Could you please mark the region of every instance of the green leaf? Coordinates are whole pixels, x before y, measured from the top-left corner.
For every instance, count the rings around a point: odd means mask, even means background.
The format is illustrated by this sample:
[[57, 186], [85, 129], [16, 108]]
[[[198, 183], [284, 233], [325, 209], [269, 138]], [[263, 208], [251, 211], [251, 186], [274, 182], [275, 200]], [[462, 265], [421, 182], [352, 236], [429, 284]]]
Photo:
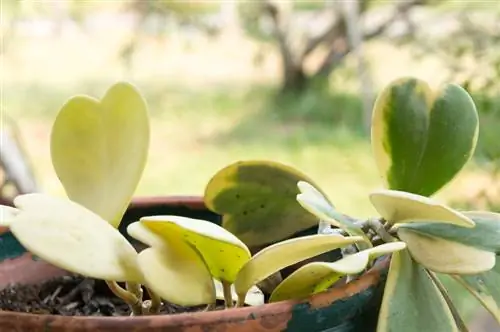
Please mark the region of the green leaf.
[[151, 216], [141, 218], [140, 221], [144, 226], [157, 235], [161, 237], [168, 243], [180, 239], [190, 244], [202, 256], [212, 275], [216, 279], [230, 283], [233, 283], [242, 266], [249, 261], [251, 254], [246, 245], [235, 236], [223, 228], [209, 221], [177, 216]]
[[0, 205], [0, 226], [3, 227], [9, 227], [11, 222], [11, 221], [19, 211], [15, 208], [10, 206], [2, 205]]
[[435, 331], [444, 332], [458, 332], [453, 316], [438, 288], [431, 280], [423, 267], [414, 262], [407, 250], [404, 250], [393, 253], [384, 292], [381, 308], [380, 308], [377, 332], [397, 332], [401, 331], [410, 332]]
[[500, 325], [500, 256], [496, 256], [496, 263], [493, 269], [489, 271], [477, 275], [467, 276], [452, 275], [452, 277], [459, 282], [473, 295], [477, 298], [480, 302], [495, 318]]
[[351, 236], [362, 236], [366, 241], [357, 244], [358, 248], [362, 250], [371, 247], [371, 243], [366, 235], [360, 227], [354, 223], [356, 221], [351, 218], [338, 212], [333, 206], [324, 194], [323, 194], [311, 184], [303, 181], [299, 181], [298, 187], [301, 192], [297, 197], [297, 200], [302, 207], [314, 215], [319, 219], [330, 223], [334, 226], [344, 230]]
[[430, 223], [425, 220], [420, 222], [416, 221], [409, 223], [400, 225], [398, 229], [408, 229], [423, 235], [429, 235], [456, 242], [469, 246], [475, 247], [479, 249], [500, 253], [500, 214], [489, 212], [474, 212], [463, 212], [461, 213], [473, 220], [475, 223], [475, 228], [466, 228], [450, 224], [436, 223]]
[[297, 203], [296, 196], [299, 192], [296, 184], [300, 181], [312, 182], [308, 177], [297, 170], [277, 162], [267, 161], [240, 161], [226, 167], [215, 174], [206, 187], [204, 197], [205, 203], [209, 209], [223, 216], [222, 226], [239, 238], [249, 247], [257, 247], [285, 239], [296, 233], [318, 225], [318, 220]]
[[407, 245], [403, 242], [391, 242], [347, 256], [337, 261], [331, 263], [325, 262], [312, 262], [301, 267], [290, 275], [277, 286], [271, 295], [269, 302], [274, 302], [292, 299], [302, 299], [325, 290], [346, 275], [352, 275], [362, 272], [370, 262], [379, 257], [386, 254], [404, 249]]
[[345, 237], [338, 235], [319, 235], [305, 236], [286, 240], [267, 247], [256, 254], [246, 263], [240, 271], [234, 284], [236, 292], [240, 298], [244, 296], [251, 287], [274, 273], [286, 267], [323, 253], [364, 240], [360, 237]]
[[132, 86], [126, 83], [117, 83], [108, 90], [101, 101], [85, 96], [77, 96], [70, 99], [61, 109], [53, 125], [51, 135], [51, 155], [54, 168], [69, 198], [93, 211], [117, 228], [141, 177], [147, 158], [149, 142], [149, 121], [146, 103], [138, 91]]
[[10, 230], [23, 246], [29, 251], [44, 260], [60, 268], [92, 278], [116, 281], [142, 282], [142, 275], [136, 263], [137, 253], [135, 249], [119, 231], [95, 213], [78, 204], [67, 199], [57, 198], [42, 194], [27, 194], [15, 197], [14, 204], [23, 206], [20, 211], [12, 220]]
[[410, 223], [419, 220], [424, 220], [430, 223], [439, 223], [454, 224], [470, 228], [475, 226], [473, 221], [465, 215], [433, 200], [427, 197], [405, 192], [390, 190], [381, 190], [370, 194], [370, 201], [380, 215], [387, 221], [391, 223]]
[[190, 306], [215, 303], [216, 299], [216, 292], [212, 277], [209, 270], [197, 252], [187, 243], [178, 239], [161, 246], [144, 249], [138, 256], [138, 263], [144, 276], [146, 286], [152, 290], [162, 298], [177, 305]]
[[495, 253], [483, 250], [470, 246], [429, 235], [424, 235], [405, 228], [399, 228], [397, 232], [398, 237], [407, 244], [408, 251], [410, 252], [414, 260], [430, 270], [436, 272], [450, 274], [475, 274], [490, 270], [495, 265]]
[[478, 139], [478, 114], [472, 98], [462, 87], [452, 84], [447, 85], [440, 91], [432, 92], [427, 83], [413, 78], [404, 78], [391, 83], [378, 97], [374, 105], [372, 125], [372, 145], [378, 168], [388, 188], [428, 196], [432, 195], [450, 181], [459, 172], [472, 156]]

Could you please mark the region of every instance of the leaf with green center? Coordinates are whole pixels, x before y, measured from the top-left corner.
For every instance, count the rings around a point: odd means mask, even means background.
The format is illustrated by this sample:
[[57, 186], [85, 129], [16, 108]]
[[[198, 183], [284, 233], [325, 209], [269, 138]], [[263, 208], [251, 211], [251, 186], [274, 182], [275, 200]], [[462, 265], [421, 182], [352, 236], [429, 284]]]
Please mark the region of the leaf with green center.
[[234, 283], [236, 292], [240, 298], [244, 296], [251, 287], [276, 272], [286, 267], [323, 253], [342, 247], [350, 245], [363, 240], [363, 237], [345, 237], [337, 235], [321, 235], [317, 235], [307, 236], [290, 239], [272, 245], [260, 251], [251, 258], [243, 267], [239, 272], [236, 280]]
[[392, 82], [378, 97], [373, 108], [371, 142], [378, 168], [388, 188], [428, 196], [432, 195], [454, 178], [472, 156], [478, 139], [479, 125], [477, 110], [470, 95], [460, 86], [449, 84], [440, 91], [432, 92], [428, 84], [418, 79], [406, 78]]
[[445, 300], [436, 286], [427, 274], [424, 268], [413, 261], [407, 250], [401, 250], [392, 255], [391, 262], [378, 319], [377, 332], [392, 332], [396, 331], [415, 332], [430, 331], [459, 332], [452, 314]]
[[51, 137], [51, 155], [54, 168], [69, 198], [93, 211], [117, 228], [141, 177], [147, 158], [149, 142], [149, 121], [146, 103], [138, 91], [128, 83], [117, 83], [109, 89], [101, 101], [85, 96], [77, 96], [70, 99], [61, 109], [52, 128]]
[[213, 277], [219, 280], [233, 283], [239, 270], [250, 259], [251, 255], [249, 250], [241, 240], [223, 228], [209, 221], [176, 216], [152, 216], [141, 218], [140, 222], [151, 231], [165, 239], [168, 243], [174, 239], [180, 238], [189, 243], [195, 248], [203, 258]]
[[209, 270], [200, 256], [189, 244], [179, 239], [173, 239], [164, 245], [145, 249], [138, 256], [138, 263], [144, 276], [145, 281], [145, 285], [162, 298], [177, 305], [190, 306], [215, 303], [216, 297], [216, 292], [212, 277]]
[[426, 220], [419, 221], [398, 225], [399, 229], [408, 229], [420, 234], [433, 236], [455, 242], [461, 243], [465, 245], [475, 247], [482, 250], [491, 251], [496, 253], [500, 253], [500, 214], [489, 212], [470, 211], [461, 213], [471, 219], [475, 222], [475, 228], [468, 228], [450, 224], [436, 223], [430, 223]]
[[366, 235], [360, 227], [354, 223], [356, 221], [351, 218], [338, 212], [324, 195], [312, 185], [303, 181], [299, 181], [298, 186], [301, 193], [297, 195], [297, 200], [301, 206], [321, 220], [326, 221], [337, 227], [346, 231], [349, 235], [362, 237], [366, 240], [363, 242], [357, 243], [358, 248], [362, 250], [371, 247], [371, 243]]
[[4, 205], [0, 205], [0, 226], [3, 227], [9, 227], [11, 222], [11, 221], [19, 211], [19, 210], [13, 207]]
[[422, 196], [410, 193], [392, 190], [381, 190], [370, 194], [370, 201], [380, 215], [387, 221], [391, 223], [408, 223], [417, 220], [426, 220], [426, 222], [453, 224], [471, 228], [475, 225], [473, 221], [465, 215], [433, 200], [427, 197]]
[[490, 270], [495, 264], [495, 253], [479, 249], [474, 247], [432, 236], [420, 234], [409, 229], [400, 228], [397, 232], [398, 237], [407, 244], [408, 249], [415, 261], [432, 271], [448, 274], [475, 274]]
[[304, 210], [296, 201], [296, 196], [299, 192], [296, 184], [300, 181], [312, 182], [308, 177], [297, 170], [277, 162], [267, 161], [240, 161], [220, 170], [210, 181], [205, 190], [204, 200], [209, 209], [223, 216], [222, 226], [240, 238], [246, 245], [253, 248], [285, 239], [299, 232], [315, 226], [319, 223], [316, 217]]
[[[265, 303], [264, 296], [263, 292], [256, 286], [252, 286], [246, 295], [245, 300], [245, 304], [252, 306], [256, 306], [261, 305]], [[221, 282], [215, 279], [214, 280], [216, 291], [216, 296], [218, 300], [224, 300], [223, 286]], [[231, 286], [231, 291], [233, 302], [237, 302], [238, 298], [233, 283]]]
[[394, 242], [384, 244], [347, 256], [340, 260], [331, 263], [323, 262], [314, 262], [304, 265], [289, 276], [278, 285], [271, 295], [269, 302], [274, 302], [292, 299], [302, 299], [325, 290], [346, 275], [351, 275], [359, 273], [363, 271], [371, 261], [383, 255], [404, 249], [407, 245], [403, 242]]
[[[89, 277], [106, 280], [137, 282], [142, 282], [142, 276], [136, 264], [137, 253], [133, 246], [121, 235], [119, 231], [96, 214], [82, 206], [67, 199], [51, 197], [43, 194], [29, 194], [15, 197], [14, 204], [24, 206], [11, 222], [10, 229], [13, 234], [26, 249], [44, 260], [63, 269]], [[40, 209], [38, 205], [42, 202], [46, 203], [45, 208]]]
[[489, 271], [477, 275], [467, 276], [459, 276], [457, 275], [451, 276], [456, 280], [462, 284], [469, 292], [477, 298], [480, 302], [495, 318], [500, 325], [500, 256], [496, 256], [496, 263], [493, 269]]

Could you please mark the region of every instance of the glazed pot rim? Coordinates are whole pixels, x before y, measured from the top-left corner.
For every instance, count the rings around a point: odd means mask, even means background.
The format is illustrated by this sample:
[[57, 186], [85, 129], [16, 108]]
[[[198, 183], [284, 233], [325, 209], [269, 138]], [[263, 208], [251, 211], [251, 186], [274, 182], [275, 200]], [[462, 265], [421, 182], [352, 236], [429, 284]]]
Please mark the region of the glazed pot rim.
[[[332, 288], [304, 299], [295, 299], [253, 306], [203, 312], [203, 311], [168, 314], [137, 316], [69, 316], [50, 314], [39, 314], [0, 310], [0, 319], [25, 320], [31, 321], [38, 320], [53, 320], [59, 324], [82, 322], [99, 322], [105, 324], [116, 324], [128, 327], [139, 326], [152, 319], [158, 322], [168, 322], [172, 325], [187, 325], [204, 323], [208, 324], [213, 323], [215, 318], [222, 316], [224, 321], [240, 321], [249, 317], [261, 317], [285, 314], [292, 311], [295, 306], [302, 304], [308, 305], [310, 309], [320, 309], [328, 306], [334, 302], [348, 298], [378, 285], [385, 271], [390, 267], [390, 255], [386, 255], [380, 259], [367, 271], [355, 279], [341, 286]], [[193, 195], [177, 195], [173, 196], [141, 196], [133, 198], [130, 204], [130, 208], [139, 207], [146, 207], [161, 203], [182, 206], [188, 206], [193, 209], [206, 209], [202, 197]]]

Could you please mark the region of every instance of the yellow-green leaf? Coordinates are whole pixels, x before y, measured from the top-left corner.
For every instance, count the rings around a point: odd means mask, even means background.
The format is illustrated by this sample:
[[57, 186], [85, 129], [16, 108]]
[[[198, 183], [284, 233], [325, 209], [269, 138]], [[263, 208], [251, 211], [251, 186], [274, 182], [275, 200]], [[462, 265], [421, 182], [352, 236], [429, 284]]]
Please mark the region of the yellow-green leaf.
[[117, 228], [141, 177], [147, 159], [149, 143], [149, 121], [146, 103], [138, 91], [128, 83], [117, 83], [108, 90], [101, 101], [85, 96], [76, 96], [67, 101], [60, 111], [52, 127], [50, 148], [53, 166], [69, 198], [93, 211]]
[[328, 222], [337, 227], [346, 231], [349, 235], [362, 237], [367, 241], [357, 243], [358, 248], [362, 250], [371, 247], [371, 243], [361, 228], [355, 224], [355, 220], [338, 212], [330, 202], [327, 197], [312, 185], [303, 181], [299, 181], [298, 187], [301, 192], [297, 197], [297, 200], [301, 206], [321, 220]]
[[468, 228], [451, 224], [437, 223], [430, 223], [424, 220], [420, 222], [416, 220], [414, 222], [402, 224], [397, 227], [402, 228], [409, 229], [424, 235], [429, 235], [475, 247], [479, 249], [500, 253], [500, 214], [490, 212], [473, 211], [461, 213], [474, 221], [476, 227]]
[[[9, 229], [19, 241], [27, 250], [48, 262], [63, 269], [89, 277], [106, 280], [138, 282], [142, 282], [142, 276], [136, 264], [137, 253], [134, 248], [119, 231], [96, 214], [80, 205], [67, 199], [51, 197], [43, 194], [29, 194], [16, 197], [14, 204], [24, 206], [13, 219]], [[40, 210], [37, 205], [42, 201], [48, 204]]]
[[240, 238], [246, 245], [252, 248], [280, 241], [318, 224], [318, 220], [297, 203], [296, 196], [299, 192], [296, 184], [300, 181], [313, 182], [305, 175], [293, 168], [273, 161], [260, 161], [241, 161], [230, 165], [217, 172], [212, 178], [206, 187], [204, 197], [205, 203], [209, 209], [223, 216], [222, 226]]
[[216, 297], [216, 293], [214, 283], [209, 271], [203, 260], [195, 250], [187, 243], [178, 239], [161, 246], [144, 249], [138, 256], [138, 263], [143, 273], [145, 281], [145, 285], [162, 298], [177, 305], [190, 306], [215, 303]]
[[458, 225], [465, 227], [474, 227], [475, 223], [465, 215], [433, 200], [427, 197], [422, 196], [410, 193], [393, 190], [380, 190], [370, 194], [370, 201], [380, 215], [386, 220], [391, 223], [405, 223], [424, 220], [428, 222], [436, 223], [439, 222]]
[[[264, 294], [257, 286], [253, 286], [247, 293], [245, 299], [245, 304], [252, 306], [256, 306], [264, 304]], [[216, 290], [216, 296], [218, 300], [225, 300], [224, 296], [223, 287], [222, 283], [218, 280], [214, 279], [214, 282]], [[231, 286], [231, 293], [233, 301], [237, 303], [238, 297], [233, 283]]]
[[13, 207], [4, 205], [0, 205], [0, 226], [5, 227], [9, 227], [11, 222], [11, 221], [18, 212], [18, 209], [17, 209]]
[[493, 315], [500, 325], [500, 256], [496, 256], [496, 263], [493, 269], [489, 271], [475, 275], [468, 276], [464, 275], [453, 275], [452, 277], [459, 282], [480, 301], [483, 306]]
[[407, 250], [401, 250], [392, 255], [390, 267], [384, 291], [382, 303], [379, 314], [377, 332], [421, 332], [425, 331], [454, 332], [458, 332], [453, 316], [445, 300], [436, 286], [429, 277], [424, 268], [413, 261]]
[[265, 248], [253, 256], [251, 260], [241, 269], [234, 284], [236, 292], [239, 297], [243, 297], [252, 286], [276, 272], [286, 267], [323, 253], [364, 240], [360, 237], [345, 237], [337, 235], [313, 235], [295, 238], [277, 243]]
[[151, 231], [162, 237], [168, 242], [178, 238], [190, 243], [199, 253], [203, 258], [213, 277], [219, 280], [233, 283], [237, 274], [243, 265], [250, 259], [251, 255], [249, 250], [241, 240], [223, 228], [209, 221], [176, 216], [152, 216], [141, 218], [140, 222]]
[[388, 188], [428, 196], [432, 195], [446, 184], [459, 172], [472, 156], [477, 143], [479, 122], [476, 108], [470, 95], [460, 86], [449, 84], [439, 91], [433, 92], [426, 82], [412, 78], [403, 78], [393, 82], [381, 92], [376, 101], [373, 109], [371, 142], [378, 168]]
[[424, 235], [405, 228], [400, 228], [397, 233], [400, 239], [407, 244], [408, 249], [415, 261], [432, 271], [449, 274], [474, 274], [484, 272], [490, 270], [495, 264], [495, 253], [483, 250], [470, 246], [429, 235]]
[[374, 247], [345, 257], [340, 260], [331, 263], [325, 262], [312, 262], [301, 267], [290, 275], [278, 285], [271, 295], [269, 302], [275, 302], [290, 299], [301, 299], [323, 291], [327, 289], [345, 275], [352, 275], [362, 272], [370, 262], [378, 257], [386, 254], [404, 249], [407, 245], [403, 242], [391, 242]]

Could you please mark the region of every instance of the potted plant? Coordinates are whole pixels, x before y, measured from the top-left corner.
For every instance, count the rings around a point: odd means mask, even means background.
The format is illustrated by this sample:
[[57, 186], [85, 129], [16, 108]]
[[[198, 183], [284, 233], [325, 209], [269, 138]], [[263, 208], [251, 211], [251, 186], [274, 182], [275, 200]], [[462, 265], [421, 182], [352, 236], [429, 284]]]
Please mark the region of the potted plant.
[[[143, 215], [130, 215], [129, 203], [145, 165], [149, 141], [149, 124], [146, 104], [137, 90], [126, 82], [113, 85], [101, 100], [80, 96], [69, 99], [57, 116], [51, 132], [51, 158], [68, 198], [39, 194], [18, 195], [14, 201], [14, 207], [2, 206], [2, 225], [10, 230], [2, 237], [0, 331], [6, 331], [268, 331], [465, 331], [467, 327], [439, 278], [440, 273], [449, 275], [473, 294], [498, 319], [500, 272], [496, 257], [500, 251], [500, 214], [483, 211], [457, 211], [430, 198], [460, 171], [472, 155], [478, 138], [477, 112], [470, 96], [460, 86], [448, 85], [442, 90], [433, 93], [426, 83], [416, 79], [406, 78], [391, 83], [379, 96], [374, 106], [372, 126], [372, 143], [377, 166], [387, 189], [373, 192], [369, 197], [379, 216], [364, 221], [339, 212], [313, 180], [291, 167], [270, 161], [243, 161], [230, 165], [216, 173], [207, 185], [203, 201], [182, 202], [208, 217], [190, 215], [192, 209], [164, 212], [151, 210]], [[325, 259], [333, 253], [339, 256], [336, 260]], [[24, 251], [24, 259], [5, 259], [18, 256]]]

